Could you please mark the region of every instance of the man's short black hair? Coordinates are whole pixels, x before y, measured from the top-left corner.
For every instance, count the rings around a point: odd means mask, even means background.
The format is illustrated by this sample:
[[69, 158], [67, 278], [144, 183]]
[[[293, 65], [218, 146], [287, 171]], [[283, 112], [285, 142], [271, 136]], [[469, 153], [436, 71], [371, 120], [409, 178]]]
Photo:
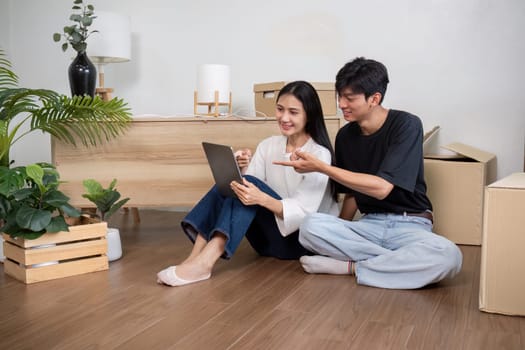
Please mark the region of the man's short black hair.
[[381, 95], [381, 99], [380, 103], [382, 102], [389, 82], [387, 69], [383, 64], [377, 61], [362, 57], [358, 57], [344, 65], [339, 71], [336, 76], [335, 88], [340, 96], [344, 90], [350, 88], [353, 93], [359, 94], [363, 93], [367, 99], [378, 91]]

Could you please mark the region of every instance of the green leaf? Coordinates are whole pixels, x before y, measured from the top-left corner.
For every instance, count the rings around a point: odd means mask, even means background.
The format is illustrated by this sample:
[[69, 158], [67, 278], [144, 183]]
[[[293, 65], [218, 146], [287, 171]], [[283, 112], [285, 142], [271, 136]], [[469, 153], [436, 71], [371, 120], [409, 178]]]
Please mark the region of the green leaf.
[[69, 204], [65, 204], [61, 206], [59, 208], [63, 213], [69, 217], [79, 217], [81, 214], [81, 212], [77, 209]]
[[7, 221], [6, 219], [3, 228], [2, 226], [2, 231], [9, 234], [10, 236], [14, 238], [18, 235], [22, 234], [25, 231], [19, 227], [16, 223], [16, 219], [10, 219], [8, 214], [8, 216]]
[[24, 178], [22, 174], [14, 169], [10, 169], [6, 167], [0, 167], [0, 195], [7, 197], [12, 196], [14, 192], [24, 187]]
[[103, 192], [103, 188], [101, 184], [97, 181], [93, 179], [86, 179], [83, 181], [83, 185], [88, 194], [92, 195], [97, 194], [102, 194]]
[[58, 208], [68, 203], [69, 199], [69, 197], [68, 197], [61, 192], [55, 189], [49, 189], [45, 194], [42, 199], [43, 203], [46, 205]]
[[[12, 209], [11, 203], [10, 202], [7, 198], [0, 196], [0, 224], [1, 225], [4, 219], [6, 219], [8, 214]], [[0, 225], [0, 231], [1, 232], [2, 231], [2, 227]]]
[[43, 230], [48, 226], [51, 221], [52, 216], [50, 212], [48, 211], [33, 208], [25, 207], [19, 209], [16, 215], [16, 221], [19, 226], [24, 229], [28, 229], [37, 232]]
[[64, 33], [70, 35], [72, 35], [75, 31], [77, 27], [77, 25], [72, 25], [74, 26], [65, 26], [63, 29]]
[[55, 42], [59, 42], [61, 39], [61, 34], [59, 33], [54, 33], [53, 35], [53, 39]]
[[60, 183], [59, 180], [58, 174], [55, 174], [44, 172], [44, 176], [42, 181], [43, 183], [46, 188], [57, 188]]
[[86, 27], [90, 26], [92, 23], [93, 22], [91, 17], [85, 16], [82, 19], [82, 24]]
[[82, 16], [78, 14], [72, 14], [69, 19], [72, 21], [77, 22], [81, 22], [82, 20]]
[[87, 46], [87, 44], [83, 42], [78, 42], [80, 43], [76, 43], [72, 44], [72, 47], [78, 52], [84, 52], [86, 50]]
[[82, 34], [77, 31], [73, 31], [75, 32], [72, 32], [70, 42], [73, 44], [79, 43], [83, 41], [84, 38], [83, 38]]
[[113, 205], [105, 215], [104, 220], [108, 220], [109, 218], [110, 217], [124, 205], [129, 201], [129, 198], [125, 198], [118, 202]]
[[33, 165], [28, 165], [26, 168], [27, 176], [31, 179], [40, 187], [44, 187], [43, 181], [44, 171], [41, 167], [35, 164], [31, 164]]
[[45, 231], [41, 231], [39, 232], [21, 232], [23, 233], [19, 235], [21, 236], [25, 239], [32, 240], [39, 238], [45, 233]]
[[[21, 202], [27, 199], [31, 199], [32, 196], [35, 191], [35, 189], [33, 188], [23, 188], [13, 193], [13, 197], [15, 201]], [[37, 201], [35, 200], [34, 200], [35, 202]]]
[[69, 231], [68, 225], [67, 224], [62, 216], [57, 216], [52, 218], [50, 223], [49, 224], [45, 229], [46, 232], [51, 233], [55, 233], [61, 231]]

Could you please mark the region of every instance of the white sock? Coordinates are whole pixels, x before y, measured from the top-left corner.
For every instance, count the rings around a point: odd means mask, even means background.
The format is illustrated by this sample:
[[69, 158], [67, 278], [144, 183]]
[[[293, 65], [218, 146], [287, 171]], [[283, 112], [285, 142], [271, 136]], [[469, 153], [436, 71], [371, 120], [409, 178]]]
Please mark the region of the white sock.
[[304, 270], [308, 273], [318, 273], [346, 275], [352, 275], [351, 271], [353, 262], [351, 261], [343, 261], [334, 259], [326, 256], [315, 255], [313, 256], [303, 256], [300, 258], [300, 262]]

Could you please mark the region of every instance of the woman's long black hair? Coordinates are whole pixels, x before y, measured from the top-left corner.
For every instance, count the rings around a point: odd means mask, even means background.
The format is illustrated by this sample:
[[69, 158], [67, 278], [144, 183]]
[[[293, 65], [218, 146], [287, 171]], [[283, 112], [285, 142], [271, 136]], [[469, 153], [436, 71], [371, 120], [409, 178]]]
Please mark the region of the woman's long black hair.
[[[306, 115], [306, 119], [305, 132], [318, 144], [329, 150], [331, 155], [331, 164], [334, 165], [335, 157], [334, 150], [327, 131], [321, 104], [319, 97], [314, 87], [309, 83], [305, 81], [296, 81], [286, 84], [280, 91], [276, 100], [279, 101], [280, 97], [284, 95], [291, 94], [301, 102]], [[337, 197], [335, 182], [330, 179], [331, 194], [336, 201]]]

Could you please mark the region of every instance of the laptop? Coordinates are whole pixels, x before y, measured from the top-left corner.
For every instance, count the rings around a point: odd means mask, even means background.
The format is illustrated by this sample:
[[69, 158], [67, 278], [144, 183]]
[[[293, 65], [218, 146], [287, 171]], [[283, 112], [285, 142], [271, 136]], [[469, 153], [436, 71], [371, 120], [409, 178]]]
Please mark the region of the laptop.
[[236, 160], [231, 146], [224, 145], [206, 142], [201, 142], [208, 161], [214, 179], [220, 194], [224, 196], [237, 197], [229, 185], [234, 180], [242, 184], [242, 176]]

